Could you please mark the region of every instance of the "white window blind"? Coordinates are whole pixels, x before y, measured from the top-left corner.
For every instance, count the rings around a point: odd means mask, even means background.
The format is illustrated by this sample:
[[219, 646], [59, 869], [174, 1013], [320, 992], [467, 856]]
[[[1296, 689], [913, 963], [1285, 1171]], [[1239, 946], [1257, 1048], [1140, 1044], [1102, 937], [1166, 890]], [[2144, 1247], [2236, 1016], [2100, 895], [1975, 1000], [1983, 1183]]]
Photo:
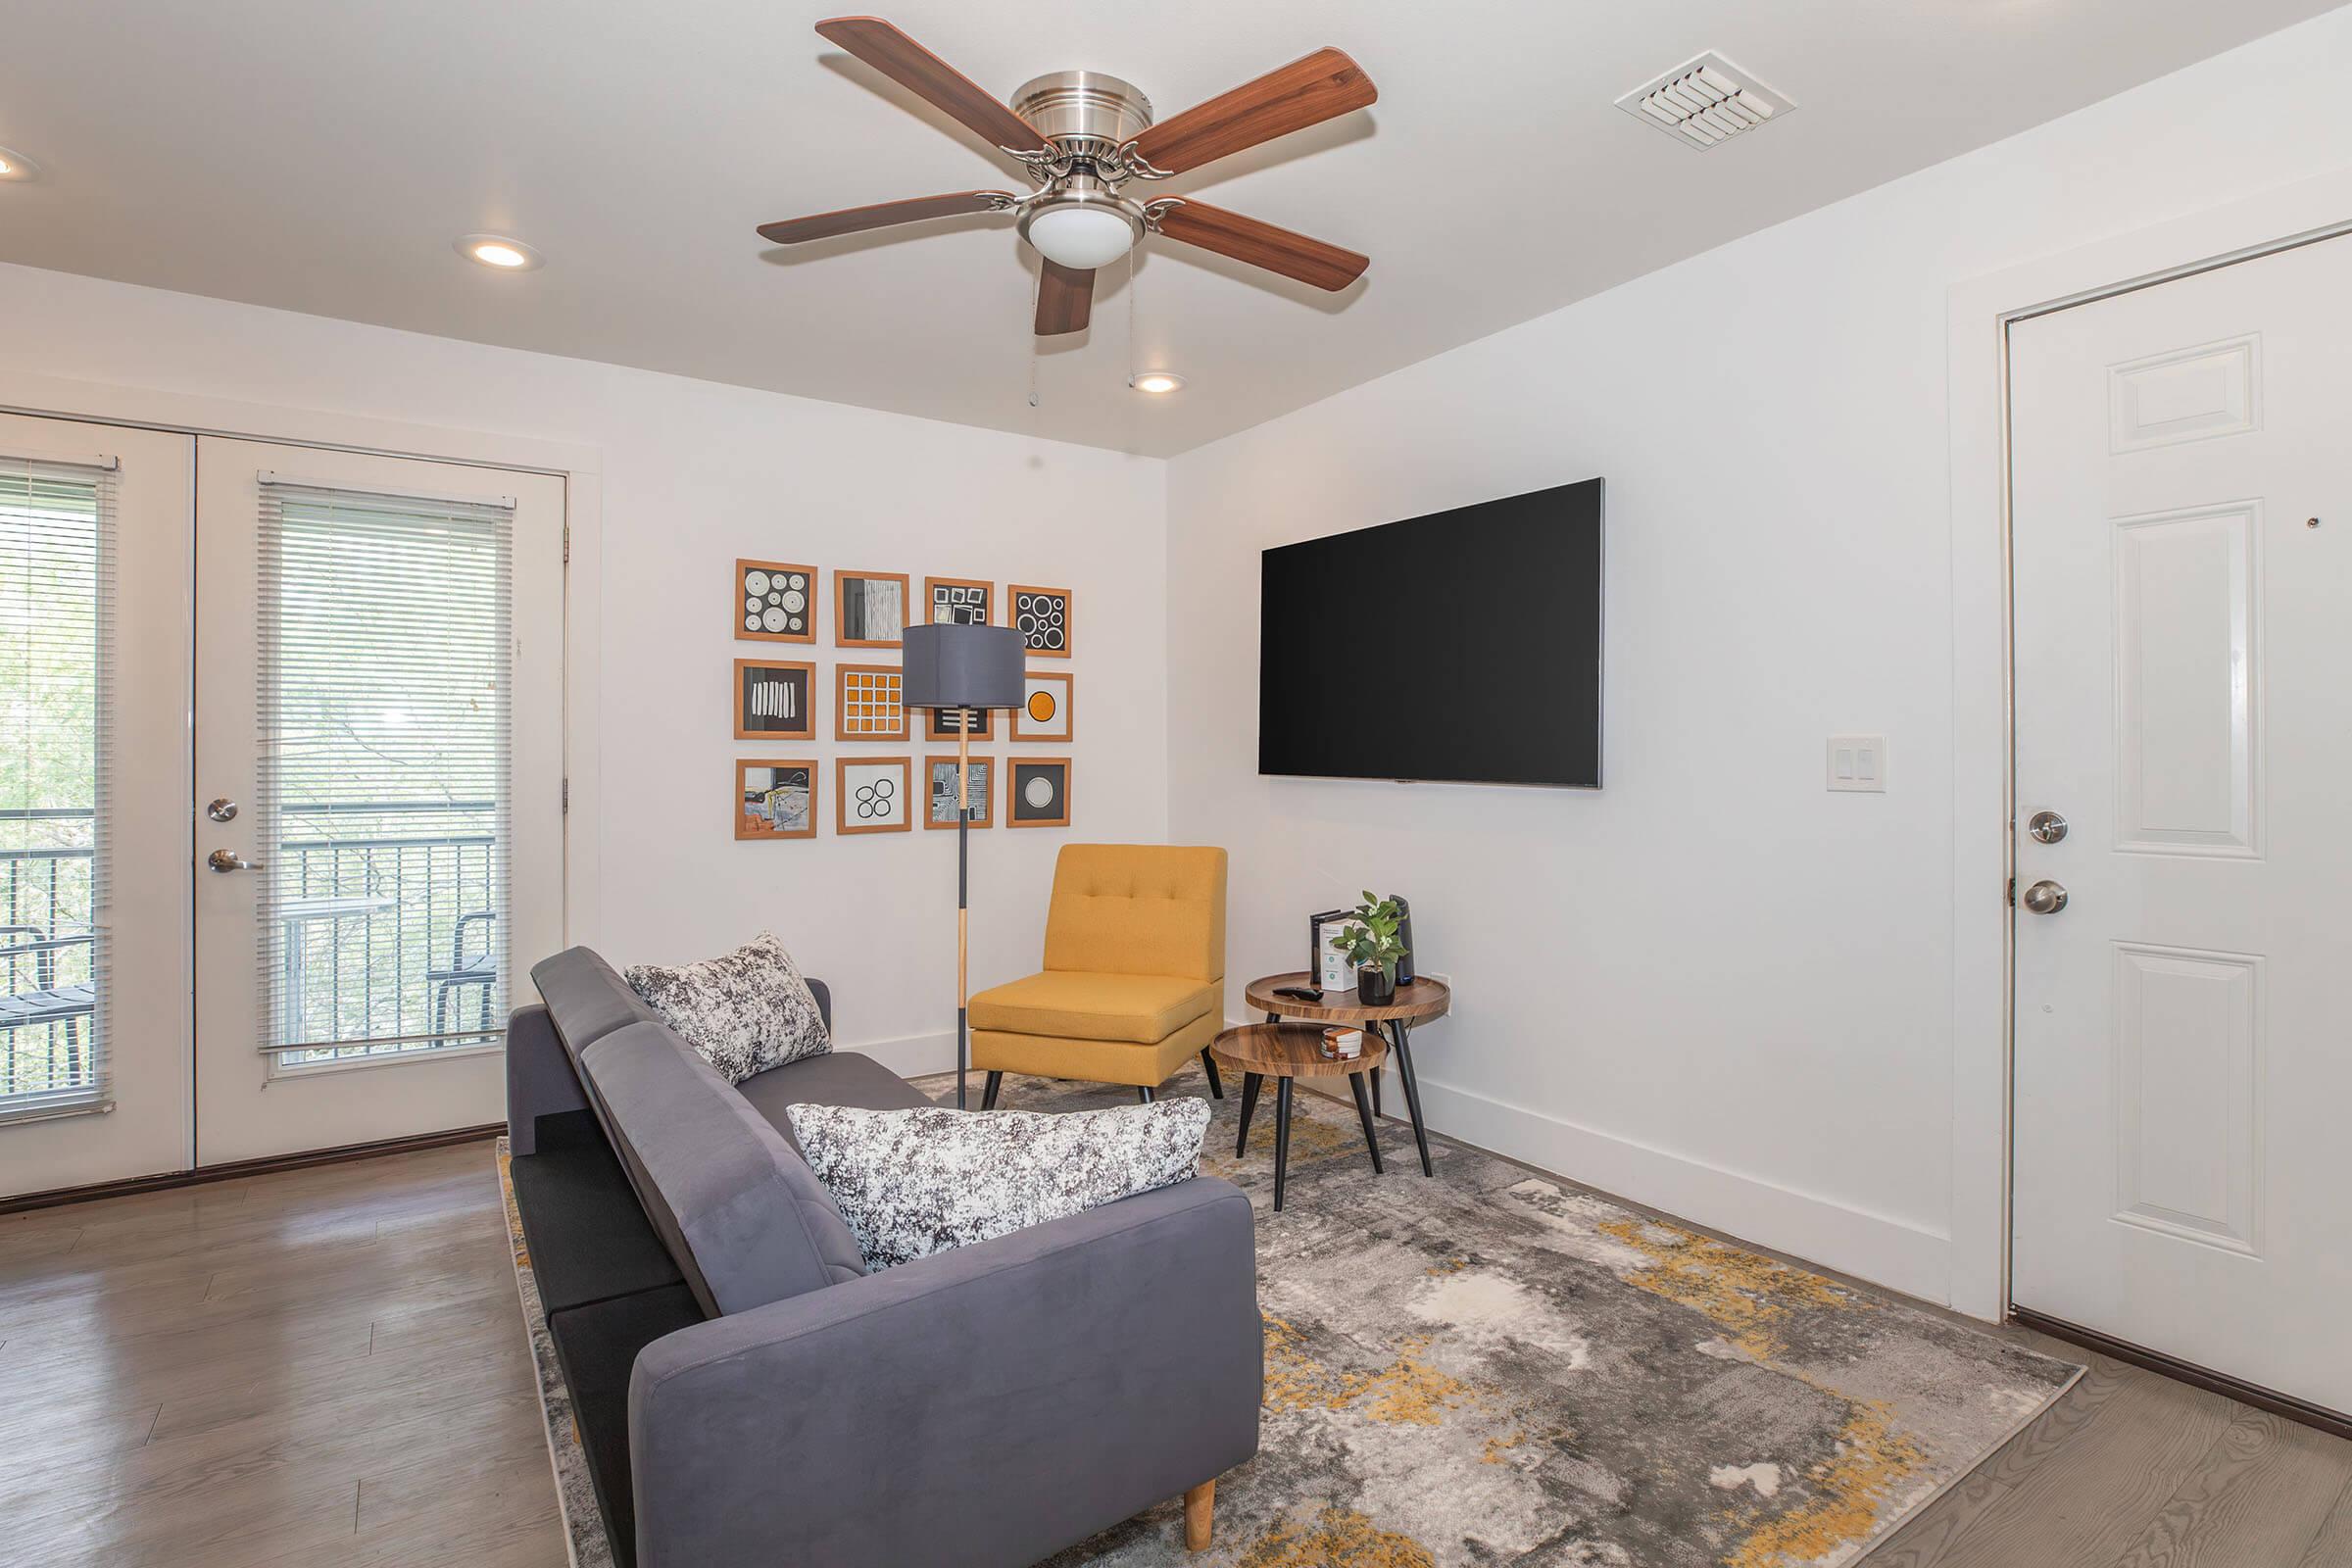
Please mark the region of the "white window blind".
[[111, 1108], [108, 1063], [108, 803], [115, 547], [115, 477], [109, 466], [30, 462], [0, 455], [0, 1122]]
[[373, 494], [302, 483], [265, 473], [261, 483], [258, 698], [259, 965], [261, 1047], [286, 1070], [483, 1045], [503, 1038], [508, 975], [511, 796], [512, 547], [514, 505]]

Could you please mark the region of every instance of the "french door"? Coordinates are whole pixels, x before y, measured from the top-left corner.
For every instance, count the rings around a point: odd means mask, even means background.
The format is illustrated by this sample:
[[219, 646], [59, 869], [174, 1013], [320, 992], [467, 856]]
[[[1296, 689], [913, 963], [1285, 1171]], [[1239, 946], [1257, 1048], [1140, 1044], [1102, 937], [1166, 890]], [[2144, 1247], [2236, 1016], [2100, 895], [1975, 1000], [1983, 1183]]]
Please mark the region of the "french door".
[[194, 791], [196, 1159], [209, 1165], [495, 1122], [504, 1116], [503, 1029], [509, 995], [532, 962], [563, 946], [563, 480], [553, 476], [206, 437], [198, 440]]
[[2022, 321], [2012, 329], [2017, 859], [2014, 1300], [2015, 1304], [2339, 1411], [2352, 1411], [2352, 1158], [2343, 1126], [2352, 1091], [2352, 846], [2344, 784], [2352, 760], [2352, 240], [2334, 238]]
[[61, 1189], [185, 1168], [193, 1157], [189, 1060], [190, 888], [185, 810], [188, 748], [192, 437], [0, 414], [0, 1196]]

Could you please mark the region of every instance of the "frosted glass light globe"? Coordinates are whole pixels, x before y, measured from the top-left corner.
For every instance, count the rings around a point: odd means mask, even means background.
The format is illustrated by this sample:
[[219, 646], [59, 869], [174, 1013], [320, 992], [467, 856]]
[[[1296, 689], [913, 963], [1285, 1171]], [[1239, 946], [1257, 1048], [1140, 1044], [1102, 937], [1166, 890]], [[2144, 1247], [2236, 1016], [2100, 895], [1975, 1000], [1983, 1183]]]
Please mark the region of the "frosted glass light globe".
[[1100, 207], [1072, 205], [1046, 208], [1030, 219], [1025, 237], [1043, 256], [1064, 267], [1080, 270], [1095, 270], [1126, 254], [1137, 240], [1134, 228], [1122, 214]]

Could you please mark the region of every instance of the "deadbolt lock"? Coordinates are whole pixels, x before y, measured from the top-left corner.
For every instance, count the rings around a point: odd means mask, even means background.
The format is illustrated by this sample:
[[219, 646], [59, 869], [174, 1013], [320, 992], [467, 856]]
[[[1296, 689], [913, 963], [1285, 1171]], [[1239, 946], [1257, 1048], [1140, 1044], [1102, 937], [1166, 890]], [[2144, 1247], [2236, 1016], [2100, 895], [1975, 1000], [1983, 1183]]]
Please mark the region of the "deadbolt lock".
[[2029, 835], [2042, 844], [2051, 845], [2061, 841], [2068, 835], [2069, 825], [2064, 816], [2055, 811], [2045, 809], [2034, 812], [2030, 818], [2027, 827]]

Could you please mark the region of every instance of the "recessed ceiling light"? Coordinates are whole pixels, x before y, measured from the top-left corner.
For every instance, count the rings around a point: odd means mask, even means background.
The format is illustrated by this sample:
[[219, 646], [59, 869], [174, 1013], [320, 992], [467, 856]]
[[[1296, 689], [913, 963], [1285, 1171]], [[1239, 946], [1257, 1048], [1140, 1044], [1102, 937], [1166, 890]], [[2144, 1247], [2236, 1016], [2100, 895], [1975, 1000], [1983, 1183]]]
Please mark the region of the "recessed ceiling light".
[[39, 169], [32, 161], [18, 153], [0, 146], [0, 180], [13, 181], [28, 181], [38, 178]]
[[1150, 370], [1137, 373], [1129, 379], [1131, 388], [1148, 394], [1164, 395], [1174, 393], [1186, 385], [1183, 377], [1171, 371], [1161, 370]]
[[477, 233], [462, 236], [455, 244], [461, 254], [482, 266], [498, 270], [515, 271], [533, 270], [543, 265], [543, 257], [533, 248], [516, 239], [497, 234]]

